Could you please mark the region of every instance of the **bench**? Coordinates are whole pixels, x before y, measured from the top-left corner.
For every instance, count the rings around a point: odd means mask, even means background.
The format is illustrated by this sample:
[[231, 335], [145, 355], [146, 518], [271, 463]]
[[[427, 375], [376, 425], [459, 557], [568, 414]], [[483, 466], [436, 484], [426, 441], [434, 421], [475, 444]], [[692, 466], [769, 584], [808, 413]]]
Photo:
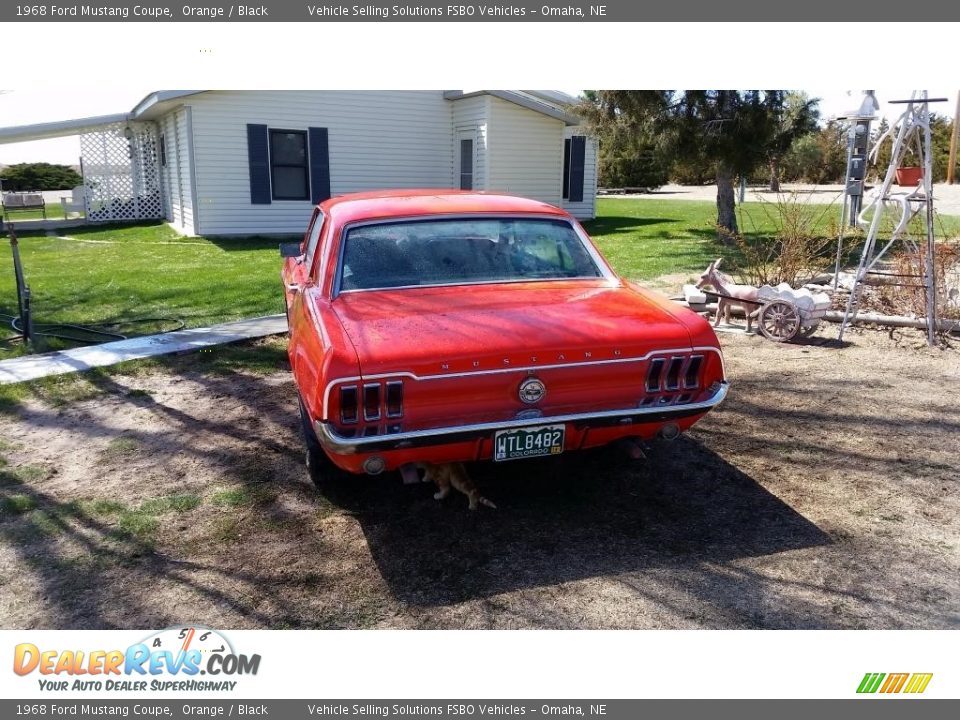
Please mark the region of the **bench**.
[[46, 210], [44, 198], [41, 192], [10, 192], [2, 194], [2, 212], [4, 220], [9, 220], [10, 212], [21, 212], [37, 210], [38, 209], [42, 211], [43, 219], [46, 220]]

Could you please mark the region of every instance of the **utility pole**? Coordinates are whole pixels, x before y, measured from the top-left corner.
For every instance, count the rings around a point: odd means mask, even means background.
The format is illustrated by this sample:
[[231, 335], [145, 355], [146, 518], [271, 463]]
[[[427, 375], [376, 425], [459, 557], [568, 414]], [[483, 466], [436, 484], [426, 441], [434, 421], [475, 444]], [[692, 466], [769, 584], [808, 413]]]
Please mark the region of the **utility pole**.
[[960, 91], [958, 91], [957, 98], [957, 104], [953, 121], [947, 171], [947, 183], [953, 185], [956, 181], [956, 172], [958, 145], [958, 138], [960, 138]]

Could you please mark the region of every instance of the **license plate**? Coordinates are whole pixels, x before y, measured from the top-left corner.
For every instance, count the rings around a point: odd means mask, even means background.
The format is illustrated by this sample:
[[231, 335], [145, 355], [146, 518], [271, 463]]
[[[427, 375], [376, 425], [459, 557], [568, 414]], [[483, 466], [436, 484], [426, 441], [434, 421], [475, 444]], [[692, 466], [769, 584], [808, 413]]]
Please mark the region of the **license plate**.
[[496, 431], [494, 438], [494, 461], [502, 461], [560, 454], [564, 447], [565, 425], [558, 425], [541, 426], [510, 430]]

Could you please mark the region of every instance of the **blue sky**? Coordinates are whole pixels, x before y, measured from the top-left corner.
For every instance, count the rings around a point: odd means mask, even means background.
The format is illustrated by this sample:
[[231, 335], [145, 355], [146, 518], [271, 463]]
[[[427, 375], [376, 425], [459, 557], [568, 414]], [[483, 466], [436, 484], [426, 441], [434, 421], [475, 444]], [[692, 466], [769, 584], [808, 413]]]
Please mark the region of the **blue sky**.
[[[46, 88], [41, 90], [14, 90], [0, 94], [0, 127], [12, 126], [101, 115], [128, 111], [154, 88], [101, 90], [97, 93], [61, 91], [53, 92]], [[75, 136], [37, 142], [0, 145], [0, 164], [8, 165], [20, 162], [42, 161], [78, 165], [79, 144]], [[804, 89], [811, 96], [821, 98], [821, 112], [824, 117], [836, 116], [859, 106], [863, 93], [859, 90], [816, 89]], [[900, 112], [896, 107], [886, 104], [887, 100], [910, 97], [910, 90], [888, 89], [875, 91], [881, 104], [881, 113], [893, 118]], [[930, 90], [930, 97], [947, 97], [949, 102], [938, 105], [935, 111], [952, 116], [958, 91], [938, 88]]]

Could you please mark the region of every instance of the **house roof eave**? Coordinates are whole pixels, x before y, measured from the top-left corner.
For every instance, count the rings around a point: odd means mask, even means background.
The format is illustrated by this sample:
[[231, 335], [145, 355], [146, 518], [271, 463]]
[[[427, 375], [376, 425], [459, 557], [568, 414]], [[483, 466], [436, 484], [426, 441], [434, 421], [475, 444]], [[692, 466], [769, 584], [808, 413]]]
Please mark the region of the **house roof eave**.
[[581, 124], [581, 119], [577, 116], [537, 98], [522, 92], [505, 90], [485, 90], [465, 92], [448, 90], [443, 93], [444, 98], [452, 101], [485, 95], [490, 95], [525, 108], [562, 121], [569, 126], [575, 126]]
[[8, 144], [76, 135], [93, 128], [129, 121], [130, 116], [127, 112], [114, 114], [51, 122], [0, 128], [0, 144]]

